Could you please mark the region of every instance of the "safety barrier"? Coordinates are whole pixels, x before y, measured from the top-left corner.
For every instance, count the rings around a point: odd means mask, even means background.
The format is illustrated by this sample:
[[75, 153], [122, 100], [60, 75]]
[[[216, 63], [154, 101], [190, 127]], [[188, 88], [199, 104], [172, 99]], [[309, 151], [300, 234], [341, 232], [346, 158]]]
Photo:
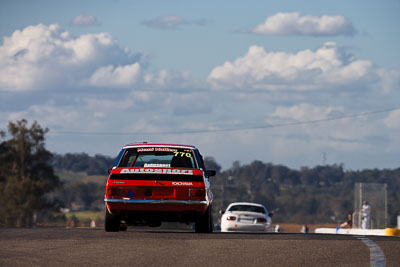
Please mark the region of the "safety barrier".
[[314, 230], [314, 233], [329, 234], [337, 234], [358, 235], [368, 235], [387, 236], [400, 236], [400, 229], [395, 228], [377, 229], [348, 229], [342, 228], [338, 229], [332, 228], [318, 228]]
[[400, 229], [394, 228], [386, 228], [385, 231], [386, 236], [400, 236]]

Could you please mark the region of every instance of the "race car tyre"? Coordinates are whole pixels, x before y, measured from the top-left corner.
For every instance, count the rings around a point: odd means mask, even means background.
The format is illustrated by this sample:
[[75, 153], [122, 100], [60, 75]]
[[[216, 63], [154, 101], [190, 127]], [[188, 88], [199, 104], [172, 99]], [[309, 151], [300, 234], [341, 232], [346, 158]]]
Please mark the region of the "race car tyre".
[[108, 232], [118, 232], [120, 229], [120, 216], [118, 215], [111, 214], [108, 210], [106, 206], [105, 208], [105, 231]]
[[196, 221], [195, 224], [195, 232], [198, 233], [209, 233], [213, 232], [213, 228], [212, 211], [212, 206], [210, 205], [204, 215], [199, 217]]

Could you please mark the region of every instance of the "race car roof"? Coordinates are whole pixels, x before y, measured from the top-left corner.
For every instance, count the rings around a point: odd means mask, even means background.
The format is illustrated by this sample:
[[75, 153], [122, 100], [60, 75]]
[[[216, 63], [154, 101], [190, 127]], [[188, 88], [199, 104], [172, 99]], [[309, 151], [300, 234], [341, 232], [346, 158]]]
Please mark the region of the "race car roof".
[[134, 143], [132, 144], [128, 144], [123, 147], [124, 148], [141, 147], [171, 147], [184, 148], [195, 149], [195, 146], [190, 145], [176, 144], [169, 144], [151, 143]]

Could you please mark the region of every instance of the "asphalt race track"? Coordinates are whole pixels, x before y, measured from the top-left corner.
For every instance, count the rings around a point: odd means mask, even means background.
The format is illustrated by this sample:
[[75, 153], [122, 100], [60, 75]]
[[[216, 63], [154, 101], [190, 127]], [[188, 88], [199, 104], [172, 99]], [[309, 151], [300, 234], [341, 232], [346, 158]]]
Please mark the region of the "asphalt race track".
[[[265, 234], [239, 233], [224, 233], [198, 234], [191, 232], [175, 231], [137, 230], [130, 229], [126, 232], [108, 233], [99, 228], [49, 228], [21, 229], [14, 228], [10, 229], [0, 229], [0, 266], [248, 266], [371, 266], [370, 249], [366, 243], [357, 236], [309, 234], [299, 234], [271, 233]], [[367, 240], [380, 247], [384, 255], [384, 261], [382, 266], [400, 266], [400, 237], [389, 237], [367, 236]]]

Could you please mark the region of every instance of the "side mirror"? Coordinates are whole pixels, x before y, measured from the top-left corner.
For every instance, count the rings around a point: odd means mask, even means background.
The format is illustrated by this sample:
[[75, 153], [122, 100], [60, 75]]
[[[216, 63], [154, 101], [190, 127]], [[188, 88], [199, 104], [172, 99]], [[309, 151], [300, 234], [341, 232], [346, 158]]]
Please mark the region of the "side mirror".
[[221, 210], [219, 210], [219, 214], [221, 214], [221, 215], [225, 213], [225, 211]]
[[268, 213], [269, 217], [273, 217], [274, 213], [273, 212], [269, 212], [271, 213]]
[[214, 170], [206, 170], [206, 173], [205, 173], [207, 177], [215, 176], [216, 175], [216, 171]]
[[108, 173], [109, 174], [110, 174], [112, 170], [110, 167], [107, 171]]

